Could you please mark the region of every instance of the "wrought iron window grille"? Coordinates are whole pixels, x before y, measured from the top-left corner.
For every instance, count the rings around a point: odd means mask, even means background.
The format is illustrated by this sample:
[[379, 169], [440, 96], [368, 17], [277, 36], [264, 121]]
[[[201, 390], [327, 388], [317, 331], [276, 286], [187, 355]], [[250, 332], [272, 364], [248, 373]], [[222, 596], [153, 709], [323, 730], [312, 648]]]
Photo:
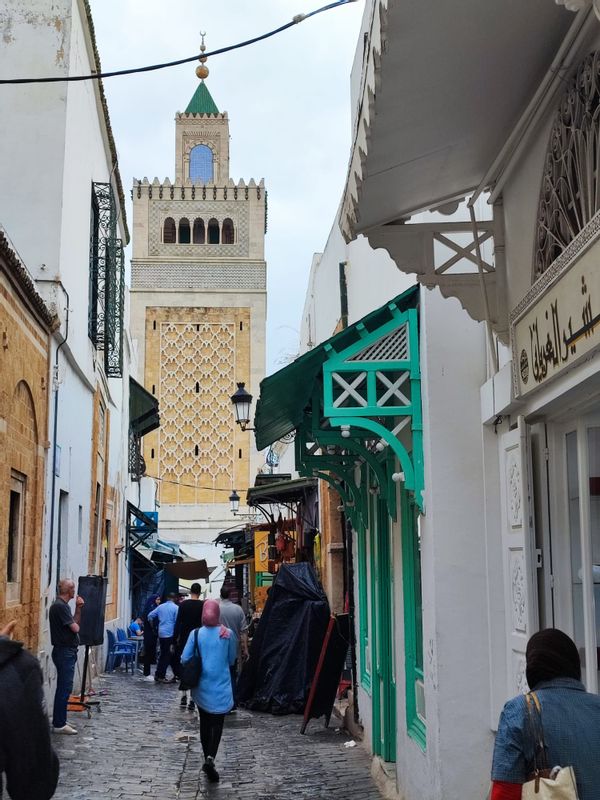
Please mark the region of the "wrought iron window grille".
[[125, 292], [123, 243], [117, 236], [117, 208], [111, 184], [93, 182], [92, 187], [91, 228], [90, 247], [88, 334], [96, 348], [104, 352], [104, 366], [107, 377], [122, 377], [123, 365], [123, 325]]

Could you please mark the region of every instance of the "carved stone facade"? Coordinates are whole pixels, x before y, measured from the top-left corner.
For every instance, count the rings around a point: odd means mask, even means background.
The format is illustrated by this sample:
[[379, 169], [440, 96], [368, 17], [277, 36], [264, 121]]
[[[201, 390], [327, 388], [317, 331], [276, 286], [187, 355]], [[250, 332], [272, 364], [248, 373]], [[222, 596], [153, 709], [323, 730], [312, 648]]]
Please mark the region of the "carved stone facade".
[[[234, 182], [229, 175], [229, 120], [226, 113], [176, 114], [175, 182], [144, 179], [133, 183], [134, 224], [131, 307], [131, 329], [138, 348], [140, 380], [159, 400], [161, 428], [144, 438], [144, 456], [148, 473], [159, 478], [160, 504], [159, 531], [165, 538], [184, 540], [177, 530], [212, 528], [201, 536], [208, 542], [218, 530], [231, 524], [228, 497], [234, 487], [241, 492], [253, 483], [259, 460], [249, 433], [236, 427], [230, 399], [237, 381], [243, 381], [255, 397], [265, 369], [266, 265], [264, 258], [264, 239], [266, 220], [266, 193], [263, 182]], [[209, 147], [213, 155], [213, 182], [190, 181], [189, 152], [200, 143]], [[216, 241], [209, 236], [209, 223], [218, 222]], [[166, 236], [165, 222], [173, 219], [175, 234]], [[195, 238], [194, 222], [202, 225], [202, 237]], [[225, 228], [232, 225], [232, 234], [225, 237]]]

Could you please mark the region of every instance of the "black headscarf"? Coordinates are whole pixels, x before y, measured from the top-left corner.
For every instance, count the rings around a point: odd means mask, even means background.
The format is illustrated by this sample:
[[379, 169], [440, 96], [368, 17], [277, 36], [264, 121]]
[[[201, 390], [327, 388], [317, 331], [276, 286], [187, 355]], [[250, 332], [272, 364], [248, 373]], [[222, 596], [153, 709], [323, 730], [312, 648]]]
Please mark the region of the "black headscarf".
[[535, 633], [529, 640], [526, 651], [526, 676], [529, 687], [533, 690], [541, 682], [551, 680], [555, 678], [571, 678], [581, 680], [581, 667], [579, 654], [576, 645], [570, 637], [559, 629], [549, 628]]

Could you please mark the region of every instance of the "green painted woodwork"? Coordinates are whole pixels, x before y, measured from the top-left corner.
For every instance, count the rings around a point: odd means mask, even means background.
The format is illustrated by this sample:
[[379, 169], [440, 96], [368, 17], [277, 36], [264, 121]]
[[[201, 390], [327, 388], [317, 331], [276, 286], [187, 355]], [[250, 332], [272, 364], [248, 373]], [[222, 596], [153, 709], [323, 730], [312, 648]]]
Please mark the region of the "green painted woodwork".
[[408, 733], [419, 745], [423, 750], [426, 746], [426, 729], [425, 722], [417, 712], [417, 681], [423, 681], [423, 647], [421, 569], [420, 546], [416, 511], [414, 503], [406, 490], [402, 489], [400, 502], [402, 538], [402, 565], [403, 581], [405, 653], [406, 716]]
[[[260, 385], [260, 398], [257, 405], [254, 423], [257, 449], [261, 450], [295, 430], [303, 421], [307, 406], [310, 401], [315, 383], [320, 381], [323, 364], [328, 360], [330, 352], [341, 352], [361, 339], [361, 331], [376, 331], [393, 318], [392, 309], [403, 311], [415, 307], [418, 299], [419, 286], [415, 286], [396, 297], [388, 303], [362, 318], [360, 322], [349, 326], [328, 340], [299, 357], [293, 362], [262, 381]], [[418, 339], [415, 352], [411, 341], [411, 360], [416, 355], [418, 364]]]
[[187, 107], [184, 113], [193, 114], [218, 114], [219, 111], [204, 81], [201, 81], [198, 86]]
[[361, 686], [370, 694], [371, 689], [371, 674], [368, 663], [368, 655], [371, 644], [369, 634], [370, 630], [369, 607], [367, 592], [370, 588], [368, 580], [367, 553], [367, 543], [368, 530], [364, 529], [357, 531], [358, 590], [359, 612], [359, 641], [360, 675]]
[[374, 753], [381, 756], [385, 761], [396, 761], [396, 688], [394, 674], [393, 641], [393, 557], [391, 543], [390, 521], [385, 502], [376, 496], [371, 496], [369, 512], [371, 553], [371, 627], [372, 669], [371, 686], [372, 708], [372, 737]]

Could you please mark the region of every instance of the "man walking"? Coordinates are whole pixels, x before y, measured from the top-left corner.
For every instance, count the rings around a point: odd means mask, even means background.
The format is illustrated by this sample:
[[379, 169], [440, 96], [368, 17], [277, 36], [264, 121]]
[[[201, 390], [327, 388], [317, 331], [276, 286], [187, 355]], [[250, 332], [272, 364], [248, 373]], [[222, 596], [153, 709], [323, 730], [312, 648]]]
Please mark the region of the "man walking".
[[57, 599], [51, 604], [49, 611], [49, 621], [52, 647], [52, 659], [57, 671], [57, 682], [53, 710], [53, 732], [59, 734], [75, 735], [78, 731], [72, 726], [67, 723], [67, 709], [68, 699], [72, 691], [75, 667], [77, 660], [81, 611], [85, 601], [78, 595], [75, 602], [75, 610], [72, 615], [69, 603], [75, 596], [75, 584], [73, 580], [67, 579], [60, 579]]
[[238, 643], [238, 658], [234, 664], [230, 667], [234, 704], [233, 709], [237, 708], [237, 694], [236, 690], [238, 671], [238, 663], [240, 652], [243, 660], [246, 660], [248, 656], [248, 623], [243, 610], [240, 606], [230, 600], [230, 590], [223, 585], [220, 592], [220, 622], [235, 633]]
[[[190, 589], [190, 598], [183, 601], [179, 606], [174, 631], [175, 652], [179, 663], [184, 648], [191, 631], [202, 626], [202, 611], [204, 603], [200, 598], [201, 587], [199, 583], [193, 583]], [[190, 695], [189, 704], [187, 701], [187, 690], [185, 686], [180, 690], [183, 691], [180, 703], [182, 709], [186, 708], [192, 712], [195, 708], [195, 704]]]
[[16, 620], [13, 620], [0, 630], [0, 718], [3, 722], [0, 732], [0, 797], [2, 797], [2, 774], [4, 774], [8, 796], [16, 800], [47, 800], [53, 796], [58, 781], [59, 769], [58, 759], [51, 746], [49, 727], [43, 699], [43, 679], [38, 660], [24, 648], [22, 643], [11, 639]]
[[[155, 682], [164, 683], [174, 682], [179, 674], [179, 666], [174, 647], [174, 629], [178, 611], [178, 607], [175, 601], [176, 595], [171, 592], [167, 597], [166, 601], [148, 614], [148, 621], [152, 624], [153, 619], [158, 619], [158, 632], [160, 651], [159, 659], [155, 675]], [[169, 682], [166, 678], [166, 670], [170, 664], [174, 677]]]

